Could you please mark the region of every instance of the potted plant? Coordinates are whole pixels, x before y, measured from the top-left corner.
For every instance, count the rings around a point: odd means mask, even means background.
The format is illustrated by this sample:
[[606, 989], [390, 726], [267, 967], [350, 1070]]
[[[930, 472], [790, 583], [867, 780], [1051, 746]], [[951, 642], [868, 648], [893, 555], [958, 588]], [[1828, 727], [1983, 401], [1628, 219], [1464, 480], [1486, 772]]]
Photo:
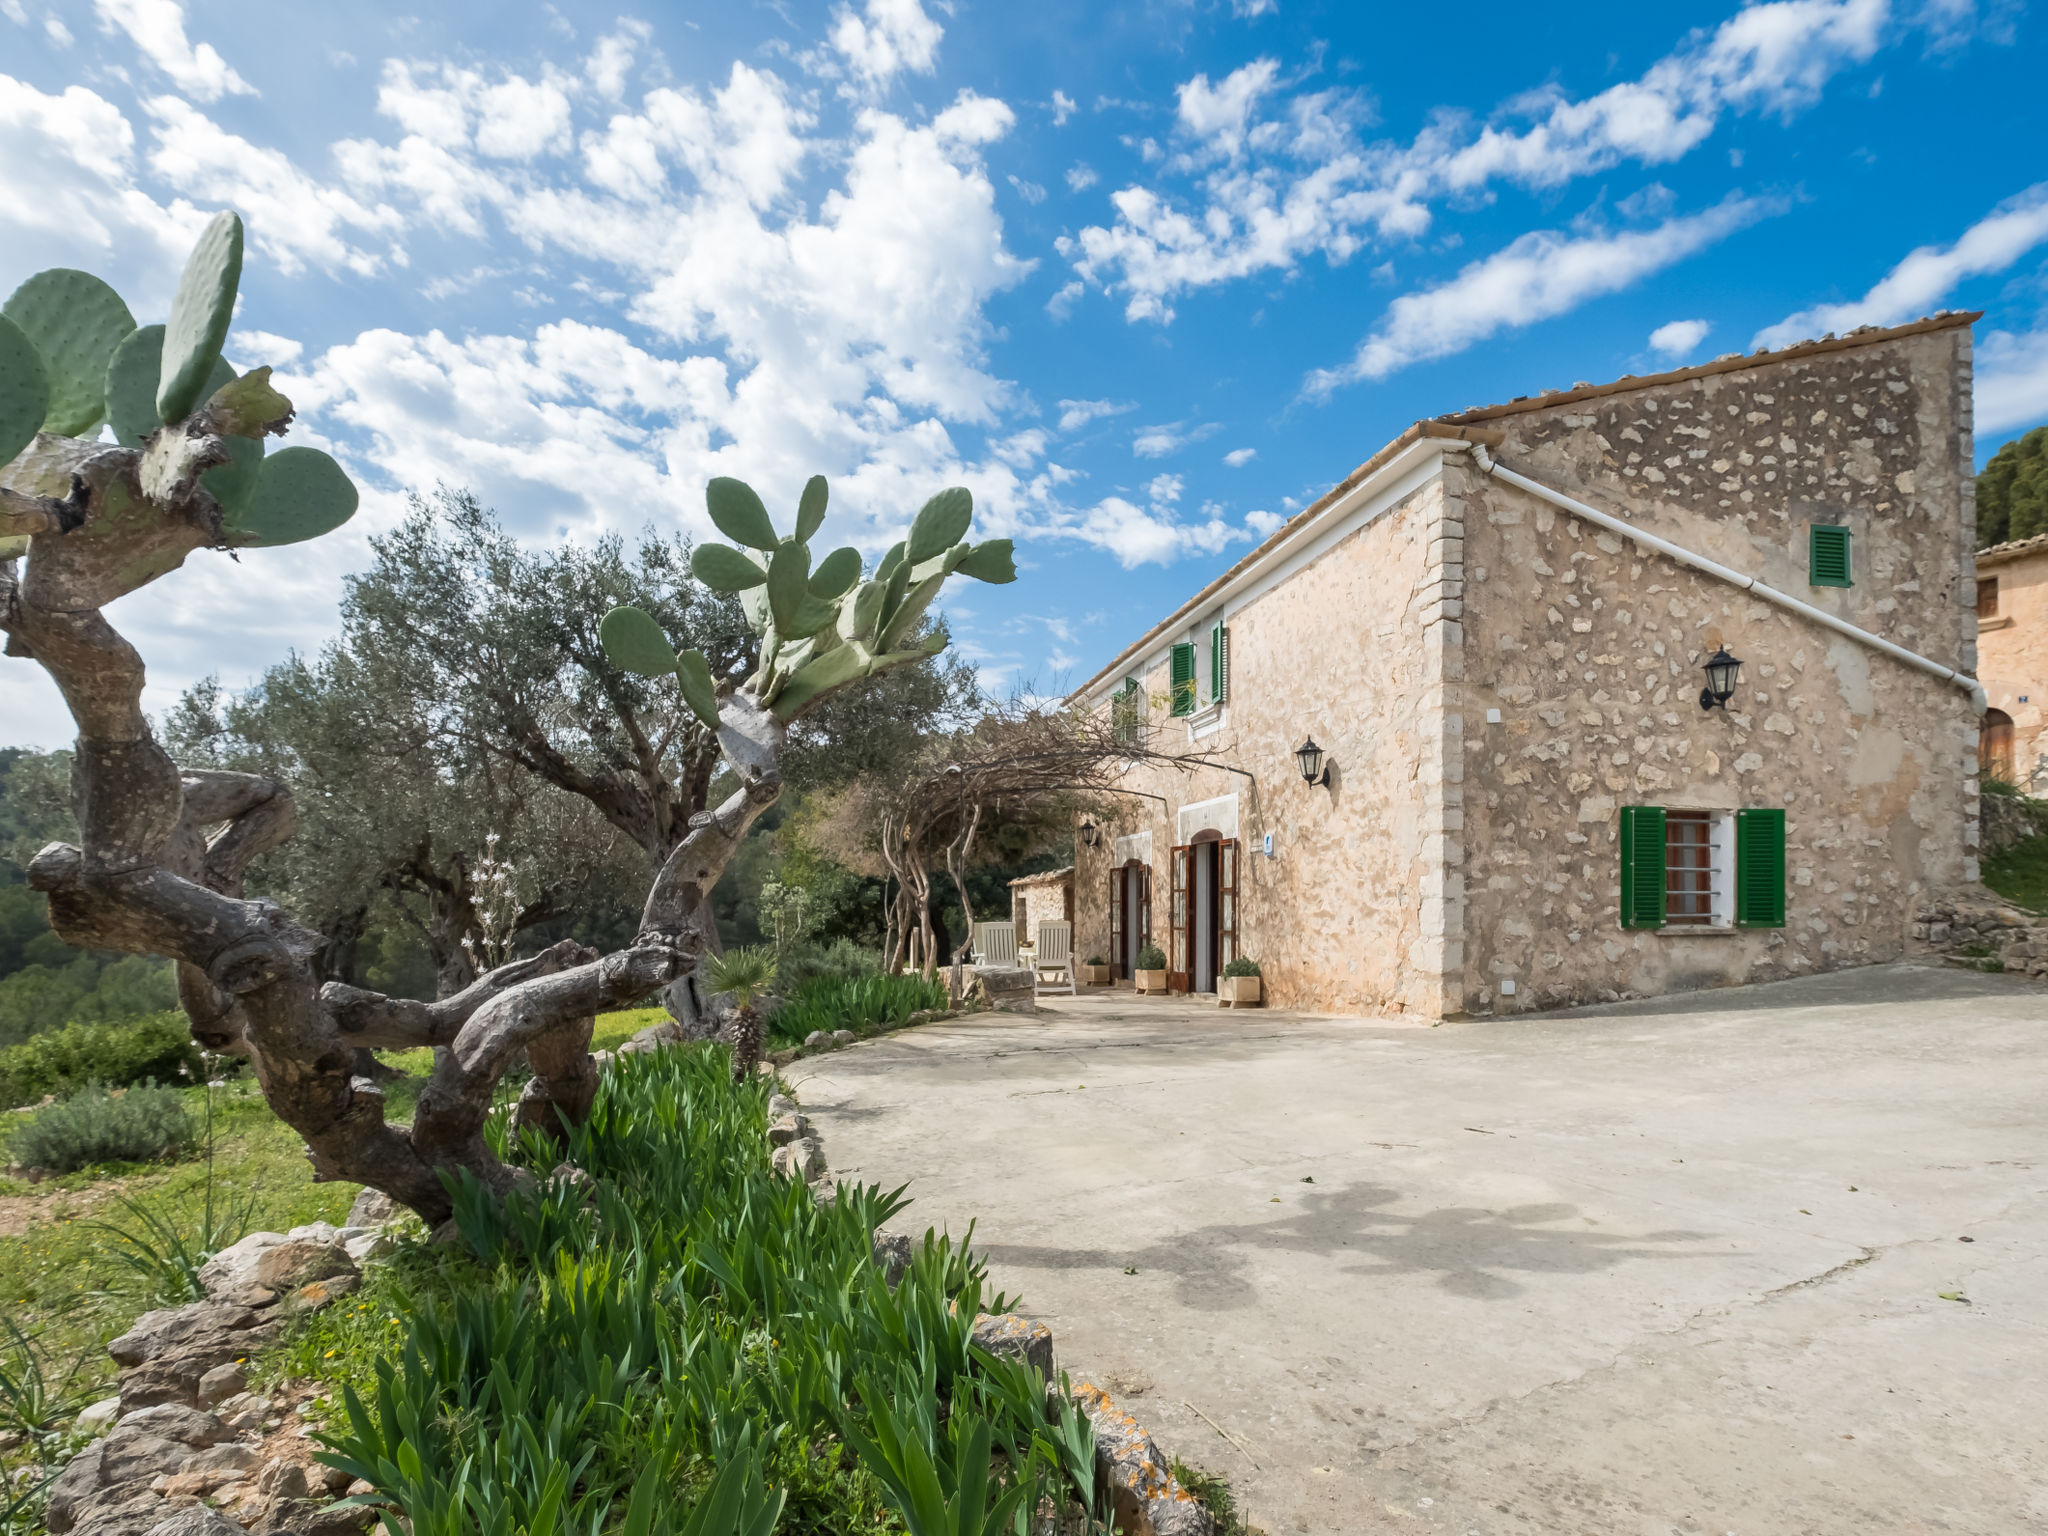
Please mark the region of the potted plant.
[[1219, 984], [1219, 1005], [1224, 1006], [1259, 1006], [1262, 1002], [1262, 983], [1259, 963], [1250, 957], [1238, 956], [1225, 965]]
[[1135, 982], [1138, 993], [1150, 993], [1165, 994], [1168, 989], [1167, 982], [1166, 957], [1162, 949], [1155, 945], [1148, 945], [1140, 950], [1136, 960]]
[[1097, 953], [1082, 964], [1082, 983], [1092, 986], [1108, 986], [1113, 984], [1112, 967]]

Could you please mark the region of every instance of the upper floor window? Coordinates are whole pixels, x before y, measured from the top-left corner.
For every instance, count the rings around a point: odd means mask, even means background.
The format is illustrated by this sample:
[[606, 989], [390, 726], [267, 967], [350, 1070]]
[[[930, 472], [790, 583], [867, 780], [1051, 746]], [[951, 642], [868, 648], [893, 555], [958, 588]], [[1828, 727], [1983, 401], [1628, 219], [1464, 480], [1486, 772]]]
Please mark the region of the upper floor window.
[[1851, 570], [1851, 530], [1845, 526], [1814, 524], [1810, 526], [1809, 571], [1810, 584], [1816, 586], [1849, 587], [1853, 585]]
[[1976, 585], [1976, 612], [1979, 619], [1998, 617], [1999, 609], [1998, 577], [1978, 578]]

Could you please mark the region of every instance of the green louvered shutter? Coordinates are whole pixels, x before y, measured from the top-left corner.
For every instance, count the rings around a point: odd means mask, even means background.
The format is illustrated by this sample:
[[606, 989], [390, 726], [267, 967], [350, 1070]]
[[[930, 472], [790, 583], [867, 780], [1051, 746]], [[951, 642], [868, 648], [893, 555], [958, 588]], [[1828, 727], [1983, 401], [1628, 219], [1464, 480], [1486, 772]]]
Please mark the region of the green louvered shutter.
[[1178, 643], [1173, 646], [1171, 662], [1171, 713], [1175, 716], [1184, 716], [1192, 713], [1195, 707], [1196, 678], [1195, 665], [1195, 646], [1191, 643]]
[[1786, 892], [1785, 813], [1783, 809], [1757, 808], [1736, 811], [1736, 922], [1741, 927], [1784, 927], [1786, 920]]
[[1621, 808], [1620, 837], [1621, 880], [1620, 918], [1622, 927], [1655, 929], [1666, 925], [1666, 881], [1665, 811], [1663, 807], [1627, 806]]
[[1228, 677], [1228, 629], [1220, 622], [1212, 627], [1210, 646], [1211, 674], [1211, 699], [1220, 704], [1227, 697]]
[[1851, 530], [1845, 526], [1810, 524], [1810, 546], [1809, 551], [1810, 585], [1848, 588], [1853, 585], [1851, 571]]

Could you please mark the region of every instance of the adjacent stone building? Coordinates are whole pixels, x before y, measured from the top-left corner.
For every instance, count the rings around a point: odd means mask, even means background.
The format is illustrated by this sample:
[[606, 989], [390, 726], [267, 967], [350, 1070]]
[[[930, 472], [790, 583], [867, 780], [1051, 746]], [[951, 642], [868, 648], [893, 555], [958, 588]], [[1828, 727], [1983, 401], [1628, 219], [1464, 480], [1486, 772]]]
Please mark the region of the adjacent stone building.
[[1072, 922], [1074, 918], [1074, 871], [1072, 865], [1016, 879], [1009, 883], [1012, 904], [1011, 919], [1015, 924], [1019, 943], [1034, 943], [1039, 924], [1049, 922]]
[[1977, 553], [1975, 590], [1980, 673], [1989, 701], [1980, 732], [1979, 768], [2036, 795], [2048, 793], [2048, 742], [2042, 739], [2048, 723], [2048, 594], [2048, 535], [1992, 546]]
[[[1969, 314], [1940, 317], [1419, 422], [1122, 653], [1074, 697], [1114, 718], [1135, 746], [1119, 818], [1077, 840], [1075, 951], [1103, 951], [1125, 976], [1143, 943], [1166, 947], [1174, 986], [1204, 992], [1233, 954], [1257, 958], [1277, 1006], [1474, 1015], [1754, 981], [1898, 958], [1926, 895], [1976, 881], [1978, 730]], [[1190, 775], [1144, 758], [1142, 746], [1201, 751], [1212, 765]], [[1705, 709], [1715, 657], [1741, 661], [1740, 682]]]

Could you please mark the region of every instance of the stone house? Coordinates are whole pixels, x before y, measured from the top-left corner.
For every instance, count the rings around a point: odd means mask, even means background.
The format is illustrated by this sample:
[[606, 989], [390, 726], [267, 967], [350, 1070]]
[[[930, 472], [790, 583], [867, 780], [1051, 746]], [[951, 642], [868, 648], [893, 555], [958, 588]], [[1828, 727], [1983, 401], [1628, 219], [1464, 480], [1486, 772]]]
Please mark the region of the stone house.
[[1074, 920], [1074, 870], [1072, 865], [1009, 881], [1012, 907], [1011, 918], [1015, 923], [1019, 943], [1034, 943], [1039, 923]]
[[1980, 675], [1989, 699], [1980, 734], [1979, 767], [2035, 795], [2048, 793], [2048, 742], [2042, 739], [2048, 723], [2048, 595], [2048, 535], [1996, 545], [1977, 552], [1975, 588]]
[[[1113, 721], [1134, 745], [1114, 814], [1077, 835], [1076, 953], [1106, 952], [1125, 977], [1144, 942], [1167, 948], [1173, 986], [1207, 992], [1233, 954], [1259, 960], [1273, 1004], [1336, 1011], [1394, 1009], [1434, 1017], [1495, 1013], [1756, 981], [1898, 958], [1921, 899], [1976, 880], [1978, 721], [1969, 327], [1976, 315], [1948, 315], [1417, 422], [1120, 654], [1071, 697]], [[1192, 774], [1142, 755], [1145, 745], [1204, 754]], [[1733, 687], [1707, 668], [1718, 657], [1741, 662]]]

